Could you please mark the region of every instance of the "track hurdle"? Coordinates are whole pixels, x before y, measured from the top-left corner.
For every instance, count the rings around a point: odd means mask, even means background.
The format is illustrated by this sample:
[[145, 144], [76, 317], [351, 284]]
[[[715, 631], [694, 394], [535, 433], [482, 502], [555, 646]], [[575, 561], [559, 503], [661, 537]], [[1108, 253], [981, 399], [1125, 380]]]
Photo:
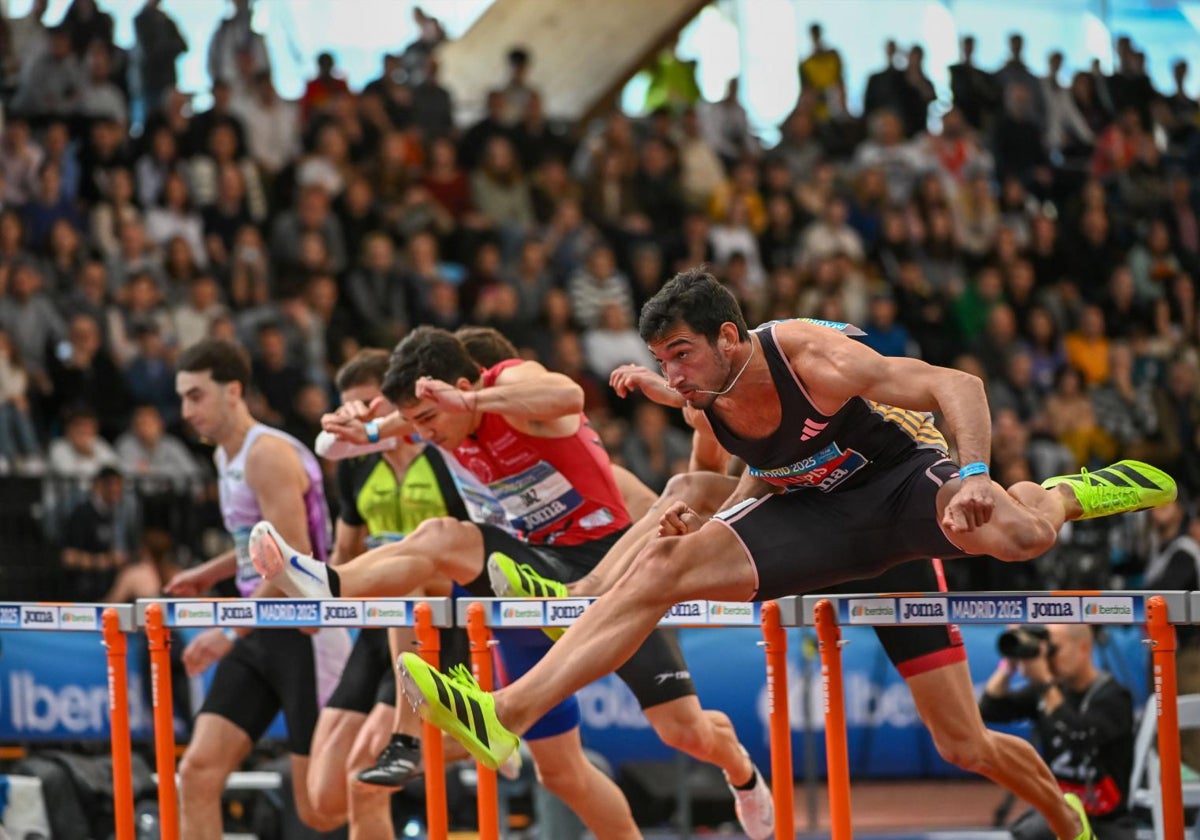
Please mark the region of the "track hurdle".
[[[1148, 623], [1154, 670], [1155, 710], [1159, 716], [1158, 744], [1162, 762], [1162, 784], [1167, 837], [1183, 837], [1183, 818], [1176, 691], [1174, 624], [1189, 621], [1188, 592], [1110, 591], [1055, 591], [1041, 592], [931, 593], [873, 593], [802, 597], [802, 619], [816, 625], [821, 639], [840, 640], [838, 624], [854, 626], [955, 624], [1052, 624], [1127, 625]], [[852, 830], [849, 812], [849, 769], [829, 764], [830, 803], [844, 798], [847, 807], [839, 814], [832, 812], [832, 840], [851, 840]], [[845, 748], [846, 738], [844, 711], [841, 700], [826, 696], [826, 738], [836, 737]], [[835, 651], [826, 651], [822, 642], [822, 667], [834, 670], [840, 685], [840, 655]]]
[[90, 603], [72, 603], [0, 602], [0, 630], [87, 632], [100, 632], [106, 652], [109, 695], [109, 716], [116, 840], [134, 840], [135, 834], [130, 729], [127, 674], [127, 633], [136, 631], [133, 606]]
[[[466, 626], [470, 645], [471, 670], [480, 687], [487, 691], [494, 690], [494, 679], [492, 659], [492, 647], [494, 643], [486, 623], [483, 606], [475, 602], [467, 604], [459, 601], [458, 626]], [[476, 761], [477, 783], [477, 809], [480, 840], [500, 840], [497, 772]]]
[[[669, 628], [760, 628], [764, 638], [762, 643], [766, 654], [772, 780], [776, 819], [776, 840], [794, 840], [794, 798], [787, 676], [787, 645], [784, 627], [799, 626], [802, 618], [799, 599], [786, 598], [776, 602], [757, 603], [693, 600], [676, 604], [660, 619], [659, 626]], [[463, 599], [458, 600], [459, 625], [466, 622], [474, 606], [479, 605], [485, 627], [494, 629], [567, 627], [574, 623], [595, 599], [589, 598], [545, 599]]]
[[[437, 651], [423, 648], [439, 643], [436, 629], [453, 626], [450, 598], [415, 599], [395, 598], [369, 599], [299, 599], [191, 598], [187, 599], [148, 599], [137, 602], [136, 621], [145, 625], [150, 639], [152, 666], [152, 687], [162, 840], [178, 838], [178, 801], [175, 782], [175, 748], [169, 663], [169, 630], [179, 628], [228, 628], [239, 630], [297, 628], [370, 628], [415, 627], [422, 656], [436, 662]], [[423, 758], [426, 768], [427, 821], [430, 840], [447, 840], [447, 823], [441, 733], [435, 730], [437, 736], [423, 738]]]

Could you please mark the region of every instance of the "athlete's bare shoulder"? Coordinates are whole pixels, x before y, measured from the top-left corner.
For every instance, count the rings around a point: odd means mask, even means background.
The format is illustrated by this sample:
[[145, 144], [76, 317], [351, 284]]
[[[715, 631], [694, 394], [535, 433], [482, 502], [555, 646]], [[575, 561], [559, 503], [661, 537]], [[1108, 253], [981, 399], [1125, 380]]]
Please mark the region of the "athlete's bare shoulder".
[[794, 363], [823, 358], [832, 349], [849, 340], [842, 332], [822, 322], [803, 319], [791, 319], [773, 324], [775, 339], [784, 355]]
[[534, 380], [551, 372], [537, 361], [526, 360], [519, 363], [506, 366], [497, 374], [493, 384], [500, 385], [514, 384]]
[[284, 470], [303, 468], [299, 454], [293, 445], [285, 439], [273, 434], [260, 434], [252, 443], [246, 455], [246, 467], [247, 475], [277, 472]]

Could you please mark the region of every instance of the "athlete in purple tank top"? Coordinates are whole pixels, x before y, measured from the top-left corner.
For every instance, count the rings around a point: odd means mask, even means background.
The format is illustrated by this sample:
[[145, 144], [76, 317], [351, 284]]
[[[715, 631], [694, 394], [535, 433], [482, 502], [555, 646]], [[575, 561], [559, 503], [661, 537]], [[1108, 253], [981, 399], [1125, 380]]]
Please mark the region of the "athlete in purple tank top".
[[[192, 676], [218, 663], [180, 767], [182, 836], [190, 840], [219, 840], [221, 836], [221, 798], [228, 775], [237, 769], [280, 710], [285, 717], [297, 813], [306, 824], [322, 832], [334, 827], [309, 801], [306, 780], [312, 734], [319, 710], [336, 684], [352, 645], [347, 631], [328, 627], [314, 634], [292, 629], [253, 630], [239, 637], [216, 628], [197, 635], [184, 650], [183, 663]], [[250, 378], [250, 362], [243, 348], [232, 342], [207, 339], [187, 349], [180, 359], [175, 387], [181, 398], [183, 418], [201, 438], [214, 443], [222, 514], [235, 548], [174, 577], [165, 588], [168, 595], [193, 598], [209, 592], [218, 582], [234, 577], [243, 597], [280, 594], [256, 575], [247, 550], [250, 529], [260, 518], [270, 518], [293, 545], [322, 559], [328, 553], [330, 526], [319, 465], [314, 456], [292, 437], [254, 421], [243, 397]]]

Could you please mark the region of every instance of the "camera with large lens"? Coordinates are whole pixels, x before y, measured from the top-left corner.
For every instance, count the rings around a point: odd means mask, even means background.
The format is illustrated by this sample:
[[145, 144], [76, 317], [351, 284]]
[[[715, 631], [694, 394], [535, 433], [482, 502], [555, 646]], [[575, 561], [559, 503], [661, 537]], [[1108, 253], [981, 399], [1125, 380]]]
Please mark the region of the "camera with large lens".
[[[1019, 627], [1007, 630], [998, 637], [997, 646], [999, 653], [1006, 658], [1020, 660], [1032, 659], [1038, 657], [1041, 653], [1043, 643], [1049, 643], [1049, 633], [1047, 627], [1023, 625]], [[1048, 653], [1053, 653], [1053, 646], [1049, 646]]]

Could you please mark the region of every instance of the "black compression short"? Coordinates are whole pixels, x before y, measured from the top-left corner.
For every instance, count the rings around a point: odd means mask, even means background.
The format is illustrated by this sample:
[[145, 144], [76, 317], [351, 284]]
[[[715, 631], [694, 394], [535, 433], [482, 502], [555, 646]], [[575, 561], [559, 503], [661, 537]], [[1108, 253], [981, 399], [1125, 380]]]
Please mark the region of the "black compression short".
[[342, 631], [332, 628], [310, 635], [295, 629], [259, 629], [236, 641], [232, 649], [219, 663], [200, 712], [219, 715], [241, 728], [254, 743], [263, 735], [281, 709], [286, 720], [288, 752], [307, 756], [321, 701], [330, 694], [343, 666], [349, 644]]
[[[872, 627], [895, 669], [906, 679], [946, 665], [967, 661], [958, 625], [877, 626]], [[944, 583], [938, 575], [932, 560], [918, 560], [900, 564], [873, 578], [849, 582], [814, 594], [907, 592], [930, 592], [944, 590]]]
[[850, 490], [828, 493], [806, 489], [754, 499], [718, 514], [713, 520], [723, 522], [736, 534], [749, 555], [757, 576], [757, 590], [752, 600], [766, 600], [806, 593], [845, 581], [872, 578], [904, 561], [965, 556], [944, 535], [938, 523], [936, 497], [940, 487], [957, 473], [958, 468], [941, 453], [931, 450], [919, 450], [910, 458]]

